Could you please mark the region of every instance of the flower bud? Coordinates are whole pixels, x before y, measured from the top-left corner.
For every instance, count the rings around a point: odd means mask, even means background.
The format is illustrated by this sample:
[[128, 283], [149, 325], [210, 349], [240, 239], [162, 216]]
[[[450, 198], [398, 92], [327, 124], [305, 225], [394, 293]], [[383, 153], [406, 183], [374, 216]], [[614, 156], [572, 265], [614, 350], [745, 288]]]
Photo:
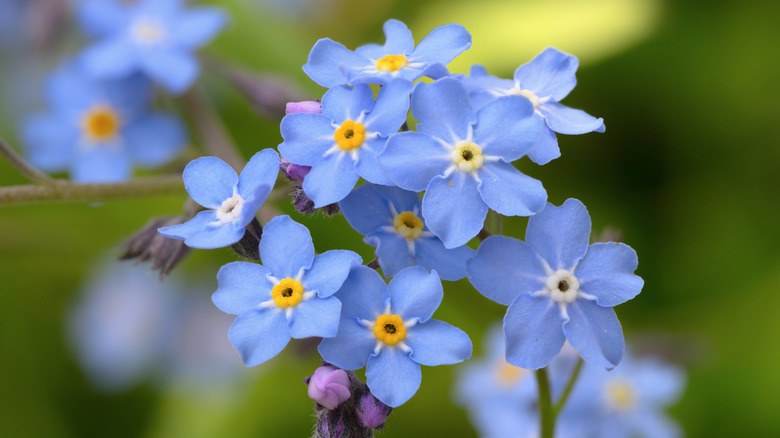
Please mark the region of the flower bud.
[[246, 227], [244, 235], [239, 241], [231, 246], [234, 251], [241, 256], [249, 259], [258, 261], [260, 260], [259, 247], [260, 240], [262, 236], [262, 227], [255, 217]]
[[370, 392], [365, 392], [360, 398], [355, 409], [355, 413], [365, 427], [380, 429], [384, 426], [384, 424], [392, 410], [392, 409], [374, 397]]
[[350, 398], [350, 379], [348, 375], [344, 370], [330, 366], [319, 366], [309, 380], [308, 385], [308, 396], [313, 399], [326, 408], [331, 410]]
[[309, 172], [312, 168], [309, 166], [305, 166], [297, 165], [288, 161], [284, 158], [281, 158], [280, 162], [280, 166], [282, 171], [289, 180], [293, 181], [297, 181], [302, 183], [305, 177]]
[[165, 217], [153, 219], [121, 245], [125, 250], [119, 257], [120, 261], [136, 258], [140, 262], [152, 259], [152, 270], [159, 270], [162, 279], [182, 260], [189, 254], [189, 249], [182, 240], [169, 239], [158, 233], [157, 228], [180, 224], [186, 221], [182, 216], [175, 217]]
[[298, 113], [308, 113], [321, 114], [322, 112], [321, 103], [318, 101], [303, 101], [299, 102], [290, 102], [286, 104], [285, 114]]

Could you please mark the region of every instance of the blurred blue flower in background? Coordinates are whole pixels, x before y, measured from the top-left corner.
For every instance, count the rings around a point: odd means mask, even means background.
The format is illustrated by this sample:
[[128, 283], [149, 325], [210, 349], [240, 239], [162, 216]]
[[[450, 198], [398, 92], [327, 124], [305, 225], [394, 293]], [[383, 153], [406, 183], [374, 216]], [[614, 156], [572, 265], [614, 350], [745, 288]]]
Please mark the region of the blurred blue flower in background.
[[70, 61], [53, 73], [49, 79], [45, 93], [50, 112], [31, 116], [23, 122], [22, 133], [28, 158], [36, 166], [45, 171], [52, 172], [69, 171], [72, 180], [85, 183], [125, 181], [131, 177], [133, 166], [154, 167], [167, 163], [184, 147], [187, 139], [184, 127], [178, 119], [166, 114], [150, 111], [151, 87], [145, 78], [135, 75], [120, 80], [100, 81], [88, 78], [78, 61]]
[[183, 8], [181, 0], [141, 0], [136, 3], [130, 3], [113, 0], [86, 0], [79, 5], [78, 16], [82, 28], [87, 35], [99, 40], [82, 53], [87, 72], [100, 78], [121, 78], [139, 70], [173, 94], [180, 94], [187, 90], [196, 80], [200, 69], [194, 50], [210, 42], [227, 23], [227, 15], [220, 9], [211, 7]]

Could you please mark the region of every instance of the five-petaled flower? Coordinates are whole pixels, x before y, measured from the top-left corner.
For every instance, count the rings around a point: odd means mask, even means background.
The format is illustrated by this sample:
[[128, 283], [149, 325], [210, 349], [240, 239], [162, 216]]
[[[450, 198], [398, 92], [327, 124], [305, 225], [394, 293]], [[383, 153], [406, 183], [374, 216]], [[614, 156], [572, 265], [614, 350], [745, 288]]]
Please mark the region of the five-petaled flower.
[[262, 265], [248, 262], [232, 262], [222, 267], [217, 276], [219, 287], [212, 297], [214, 304], [222, 311], [238, 316], [229, 330], [229, 338], [247, 367], [257, 365], [275, 356], [287, 345], [291, 338], [331, 337], [337, 334], [342, 303], [334, 295], [345, 281], [352, 267], [361, 264], [361, 259], [355, 252], [343, 250], [332, 250], [316, 256], [310, 233], [304, 226], [295, 222], [287, 216], [277, 216], [265, 226], [259, 249]]
[[547, 365], [567, 340], [585, 361], [611, 369], [621, 361], [624, 348], [622, 328], [612, 307], [633, 298], [641, 291], [644, 281], [633, 273], [638, 263], [636, 252], [630, 247], [621, 243], [596, 243], [589, 246], [591, 221], [585, 206], [577, 199], [569, 199], [560, 208], [549, 204], [546, 208], [529, 219], [525, 242], [502, 236], [491, 236], [482, 243], [475, 257], [466, 263], [469, 279], [478, 291], [493, 301], [509, 306], [504, 321], [504, 327], [507, 343], [507, 361], [523, 368], [538, 369]]

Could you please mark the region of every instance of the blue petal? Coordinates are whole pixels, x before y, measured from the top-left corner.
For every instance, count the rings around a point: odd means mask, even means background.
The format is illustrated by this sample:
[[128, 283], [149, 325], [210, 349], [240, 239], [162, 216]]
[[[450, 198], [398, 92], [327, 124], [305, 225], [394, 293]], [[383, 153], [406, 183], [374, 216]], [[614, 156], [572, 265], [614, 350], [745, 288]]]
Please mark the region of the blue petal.
[[406, 321], [413, 319], [423, 322], [429, 320], [440, 304], [443, 297], [443, 289], [438, 274], [434, 271], [429, 273], [422, 267], [409, 267], [399, 272], [388, 284], [392, 313], [396, 314]]
[[274, 218], [265, 225], [259, 247], [262, 264], [279, 280], [286, 278], [295, 278], [301, 269], [308, 269], [312, 266], [314, 259], [314, 247], [309, 230], [304, 226], [294, 221], [288, 215], [282, 215]]
[[271, 292], [273, 285], [267, 277], [271, 272], [260, 264], [239, 261], [226, 264], [221, 267], [217, 275], [218, 288], [212, 295], [212, 302], [223, 312], [236, 315], [240, 315], [253, 309], [261, 303], [272, 299]]
[[339, 151], [326, 156], [313, 167], [304, 180], [303, 185], [304, 192], [314, 201], [315, 208], [321, 207], [338, 202], [347, 196], [358, 181], [359, 177], [355, 169], [355, 163], [349, 153]]
[[586, 208], [578, 199], [568, 199], [559, 207], [549, 204], [540, 212], [529, 219], [526, 235], [526, 241], [548, 264], [553, 271], [560, 269], [572, 270], [588, 249], [591, 226], [591, 220]]
[[419, 388], [421, 381], [421, 372], [420, 365], [413, 360], [399, 348], [387, 347], [382, 349], [378, 355], [369, 357], [366, 366], [366, 382], [373, 395], [382, 402], [391, 407], [399, 406], [411, 398]]
[[89, 147], [87, 151], [80, 151], [78, 156], [74, 160], [71, 178], [73, 181], [81, 183], [106, 183], [126, 181], [130, 178], [132, 173], [131, 162], [131, 158], [125, 149], [119, 146], [108, 144], [97, 144]]
[[523, 241], [503, 236], [490, 236], [482, 242], [475, 257], [466, 263], [469, 280], [476, 289], [487, 298], [500, 304], [508, 306], [521, 294], [544, 290], [547, 275], [539, 256]]
[[602, 242], [591, 245], [584, 257], [578, 264], [574, 272], [580, 284], [579, 290], [596, 297], [596, 301], [600, 306], [610, 307], [620, 304], [633, 298], [641, 291], [643, 284], [643, 279], [633, 274], [638, 264], [637, 253], [630, 247], [622, 243], [607, 243]]
[[386, 144], [387, 139], [382, 137], [378, 137], [373, 139], [367, 140], [363, 144], [358, 151], [358, 159], [355, 165], [355, 169], [358, 175], [371, 183], [385, 185], [393, 185], [393, 182], [384, 174], [377, 161], [377, 154], [383, 149]]
[[183, 178], [185, 188], [195, 202], [207, 208], [216, 209], [220, 208], [223, 202], [233, 196], [235, 187], [238, 182], [238, 175], [227, 163], [216, 157], [201, 157], [190, 162], [184, 169]]
[[529, 369], [538, 369], [547, 365], [563, 346], [566, 338], [562, 329], [562, 321], [557, 303], [547, 297], [533, 297], [529, 294], [521, 294], [510, 305], [504, 319], [504, 329], [507, 343], [506, 360], [513, 365]]
[[79, 3], [76, 11], [79, 24], [83, 31], [90, 37], [101, 37], [109, 35], [117, 30], [126, 27], [128, 20], [128, 12], [124, 4], [120, 2], [100, 0], [87, 0]]
[[315, 256], [311, 268], [305, 272], [302, 282], [306, 290], [316, 290], [319, 297], [325, 298], [337, 292], [342, 286], [349, 274], [351, 268], [361, 264], [362, 260], [360, 256], [352, 251], [344, 250], [331, 250], [319, 255]]
[[148, 15], [163, 18], [170, 18], [179, 12], [182, 8], [184, 0], [141, 0], [136, 3], [134, 12], [139, 15]]
[[323, 339], [318, 348], [318, 352], [325, 361], [343, 369], [350, 370], [355, 370], [363, 367], [376, 346], [377, 340], [372, 330], [360, 324], [353, 318], [342, 318], [338, 328], [338, 332], [335, 337]]
[[345, 74], [342, 72], [342, 68], [359, 68], [370, 63], [366, 58], [351, 51], [341, 44], [334, 41], [328, 38], [317, 40], [309, 54], [307, 63], [303, 67], [303, 71], [316, 83], [326, 88], [331, 88], [339, 85], [343, 85], [347, 82]]
[[389, 297], [387, 290], [387, 286], [378, 273], [374, 270], [363, 265], [359, 265], [352, 268], [348, 277], [336, 295], [342, 303], [342, 318], [374, 320], [385, 312], [385, 308]]
[[465, 246], [449, 249], [445, 248], [442, 242], [437, 238], [432, 237], [430, 238], [422, 238], [415, 241], [415, 250], [412, 260], [413, 264], [431, 270], [435, 270], [443, 280], [456, 281], [466, 276], [466, 261], [475, 255], [475, 251], [469, 247]]
[[408, 55], [414, 48], [414, 41], [411, 32], [405, 24], [400, 21], [393, 19], [385, 21], [383, 29], [386, 39], [385, 45], [381, 46], [374, 44], [365, 45], [360, 47], [355, 50], [356, 53], [370, 59], [379, 59], [388, 54], [403, 54]]
[[[443, 64], [439, 63], [434, 63], [428, 65], [423, 71], [421, 76], [425, 76], [431, 78], [435, 80], [440, 79], [444, 77], [450, 76], [450, 72]], [[410, 81], [415, 79], [407, 78]]]
[[396, 79], [390, 81], [381, 88], [377, 96], [376, 102], [373, 108], [363, 123], [367, 131], [374, 132], [378, 132], [381, 136], [386, 137], [397, 132], [406, 120], [410, 104], [410, 95], [412, 88], [411, 82], [401, 79]]
[[535, 115], [533, 107], [529, 100], [521, 96], [506, 96], [497, 99], [484, 107], [477, 114], [477, 123], [474, 134], [474, 141], [482, 147], [483, 154], [500, 157], [505, 161], [509, 162], [519, 159], [530, 151], [537, 142], [544, 126], [541, 118]]
[[26, 148], [26, 155], [32, 164], [42, 170], [50, 172], [63, 171], [69, 168], [76, 152], [75, 146], [79, 133], [75, 127], [59, 118], [48, 115], [41, 114], [32, 116], [23, 121], [22, 134]]
[[582, 299], [578, 299], [567, 306], [567, 312], [570, 319], [563, 324], [563, 329], [567, 339], [574, 348], [586, 362], [603, 366], [609, 370], [618, 365], [622, 359], [624, 347], [624, 340], [621, 326], [613, 309], [602, 307], [592, 301]]
[[382, 152], [377, 156], [377, 162], [387, 177], [403, 189], [419, 192], [425, 190], [430, 181], [436, 176], [442, 174], [451, 164], [450, 151], [429, 136], [412, 131], [392, 135]]
[[288, 322], [289, 333], [293, 338], [298, 339], [312, 337], [319, 337], [328, 338], [336, 336], [339, 326], [341, 306], [341, 302], [335, 297], [320, 298], [316, 296], [310, 299], [302, 301], [296, 306], [291, 317]]
[[550, 96], [555, 100], [559, 101], [569, 94], [576, 84], [575, 72], [578, 66], [578, 60], [574, 57], [551, 47], [546, 49], [529, 62], [521, 66], [515, 71], [514, 79], [519, 82], [520, 88], [532, 91], [540, 98]]
[[178, 153], [182, 150], [186, 142], [186, 134], [185, 129], [179, 119], [166, 114], [152, 113], [142, 118], [125, 128], [124, 133], [127, 140], [128, 148], [133, 155], [135, 160], [142, 165], [153, 167], [159, 166], [168, 162]]
[[456, 79], [449, 77], [441, 79], [429, 84], [421, 82], [416, 85], [412, 94], [411, 107], [414, 118], [420, 122], [416, 127], [418, 132], [438, 138], [451, 145], [468, 138], [470, 127], [478, 120], [472, 108], [465, 89], [461, 83]]
[[364, 240], [365, 243], [376, 248], [375, 254], [382, 269], [383, 275], [388, 278], [394, 276], [401, 270], [412, 265], [411, 257], [406, 239], [393, 232], [378, 231], [368, 235]]
[[199, 75], [200, 67], [196, 59], [193, 55], [186, 53], [172, 50], [166, 51], [160, 50], [142, 57], [142, 67], [144, 72], [169, 92], [176, 95], [181, 94], [191, 87]]
[[121, 118], [123, 123], [130, 123], [141, 117], [146, 116], [149, 112], [149, 107], [152, 99], [153, 89], [151, 82], [141, 72], [118, 80], [102, 81], [91, 86], [98, 89], [99, 95], [98, 99], [109, 104], [117, 110]]
[[416, 193], [393, 187], [389, 187], [366, 183], [356, 188], [338, 204], [347, 222], [357, 231], [364, 236], [375, 231], [381, 227], [392, 225], [394, 216], [390, 208], [391, 204], [398, 213], [405, 211], [412, 211], [415, 205], [419, 204], [419, 199]]
[[433, 319], [424, 323], [418, 324], [408, 329], [404, 341], [411, 349], [410, 358], [416, 362], [428, 366], [434, 366], [459, 363], [471, 357], [472, 351], [472, 343], [467, 334], [460, 329], [441, 321]]
[[334, 135], [335, 129], [330, 119], [320, 114], [300, 113], [287, 114], [283, 119], [280, 126], [281, 134], [284, 140], [278, 147], [281, 156], [294, 163], [299, 165], [312, 166], [318, 162], [330, 148], [336, 145]]
[[94, 44], [86, 49], [82, 52], [82, 60], [85, 70], [92, 76], [99, 78], [120, 78], [128, 75], [138, 67], [139, 60], [130, 41], [122, 37], [113, 37]]
[[218, 220], [214, 210], [206, 210], [197, 213], [194, 217], [185, 223], [159, 228], [158, 232], [164, 236], [173, 239], [184, 240], [192, 236], [205, 230], [208, 225]]
[[580, 110], [570, 108], [554, 101], [549, 101], [539, 106], [539, 111], [544, 115], [546, 124], [549, 128], [558, 133], [565, 134], [582, 134], [594, 131], [600, 132], [604, 132], [604, 123], [602, 118], [595, 118]]
[[535, 163], [539, 165], [543, 165], [561, 156], [561, 154], [554, 131], [545, 125], [542, 129], [538, 141], [526, 155]]
[[456, 57], [471, 46], [471, 35], [467, 32], [463, 26], [456, 24], [447, 24], [433, 29], [417, 46], [410, 57], [409, 62], [440, 63], [446, 65]]
[[236, 318], [228, 333], [229, 340], [239, 353], [246, 366], [255, 366], [272, 358], [282, 351], [289, 341], [290, 337], [284, 312], [274, 309], [262, 309], [249, 311]]
[[680, 427], [660, 412], [650, 411], [644, 411], [635, 415], [633, 419], [634, 426], [632, 429], [636, 431], [638, 435], [647, 438], [680, 438], [684, 436], [683, 432], [680, 429]]
[[268, 148], [256, 153], [249, 161], [244, 168], [239, 176], [237, 187], [239, 195], [246, 199], [255, 198], [255, 192], [261, 186], [266, 186], [273, 187], [279, 174], [279, 155], [272, 149]]
[[432, 232], [440, 238], [446, 248], [452, 248], [464, 245], [472, 238], [476, 236], [482, 228], [488, 209], [479, 194], [477, 184], [471, 176], [455, 170], [448, 178], [437, 176], [431, 181], [423, 198], [422, 211], [426, 224]]
[[72, 61], [65, 64], [49, 76], [46, 82], [45, 96], [49, 105], [57, 115], [78, 122], [83, 114], [87, 110], [100, 100], [100, 87], [96, 86], [96, 82], [90, 79], [82, 67], [82, 63]]
[[172, 28], [171, 35], [176, 45], [183, 48], [192, 49], [200, 47], [210, 42], [225, 25], [227, 22], [227, 16], [221, 9], [203, 7], [201, 8], [191, 9], [178, 16]]
[[185, 244], [193, 248], [206, 249], [211, 249], [225, 247], [233, 244], [239, 241], [244, 236], [246, 223], [242, 224], [237, 221], [231, 223], [223, 224], [218, 223], [213, 225], [207, 225], [204, 230], [189, 237], [185, 240]]
[[530, 177], [517, 170], [513, 165], [502, 161], [487, 162], [479, 171], [480, 183], [478, 189], [483, 201], [492, 209], [505, 216], [529, 216], [543, 209], [547, 199], [547, 194], [540, 181]]
[[[664, 407], [677, 401], [681, 396], [684, 389], [686, 377], [684, 373], [677, 367], [666, 364], [654, 359], [643, 358], [642, 360], [632, 364], [630, 375], [635, 383], [638, 391], [641, 392], [641, 398], [644, 405], [655, 407]], [[629, 370], [629, 368], [625, 368], [629, 362], [628, 354], [619, 369]]]
[[335, 87], [329, 90], [322, 98], [322, 115], [330, 119], [338, 125], [347, 120], [357, 120], [362, 113], [367, 113], [372, 110], [375, 102], [372, 89], [367, 85], [357, 85], [353, 88], [345, 86]]

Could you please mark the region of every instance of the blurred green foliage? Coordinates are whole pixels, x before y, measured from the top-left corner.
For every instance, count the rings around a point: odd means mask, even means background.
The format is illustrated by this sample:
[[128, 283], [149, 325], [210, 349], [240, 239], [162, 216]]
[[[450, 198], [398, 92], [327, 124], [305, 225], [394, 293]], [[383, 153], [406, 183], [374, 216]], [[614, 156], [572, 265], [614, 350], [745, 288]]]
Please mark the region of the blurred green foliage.
[[[219, 62], [236, 63], [259, 72], [283, 74], [298, 82], [313, 100], [324, 92], [301, 73], [309, 49], [318, 38], [328, 36], [350, 47], [382, 40], [381, 23], [392, 17], [408, 22], [418, 40], [435, 26], [451, 21], [463, 23], [472, 33], [474, 44], [466, 62], [484, 62], [491, 73], [506, 77], [548, 44], [580, 56], [579, 86], [563, 103], [606, 119], [607, 133], [558, 138], [564, 156], [541, 168], [523, 159], [518, 166], [543, 181], [554, 204], [574, 196], [588, 205], [596, 231], [609, 226], [622, 230], [624, 240], [638, 251], [645, 288], [638, 298], [617, 308], [627, 339], [638, 341], [637, 349], [656, 352], [688, 368], [689, 384], [684, 399], [671, 411], [690, 437], [779, 437], [780, 381], [775, 370], [780, 354], [780, 323], [773, 318], [780, 303], [780, 206], [780, 109], [780, 60], [778, 56], [780, 3], [712, 1], [469, 1], [355, 0], [301, 2], [301, 10], [282, 12], [259, 0], [218, 1], [233, 15], [232, 25], [206, 52]], [[68, 349], [63, 332], [65, 315], [97, 260], [155, 216], [178, 213], [184, 199], [178, 195], [92, 205], [60, 203], [0, 207], [0, 433], [8, 437], [172, 436], [305, 437], [312, 428], [311, 404], [301, 380], [319, 363], [311, 343], [297, 342], [259, 371], [251, 386], [200, 395], [147, 384], [123, 394], [105, 395], [91, 389]], [[384, 436], [474, 436], [462, 410], [449, 402], [455, 367], [426, 368], [419, 393], [392, 415]], [[284, 112], [266, 121], [258, 118], [241, 95], [207, 70], [202, 83], [245, 156], [282, 141], [277, 126]], [[436, 316], [466, 330], [478, 345], [487, 326], [501, 318], [506, 309], [485, 299], [463, 281], [445, 285], [445, 301]], [[318, 251], [350, 247], [370, 261], [371, 251], [341, 217], [302, 218], [283, 200], [280, 208], [311, 228]], [[173, 276], [213, 276], [222, 264], [236, 259], [229, 250], [195, 251]], [[19, 112], [0, 95], [2, 137], [15, 142]], [[0, 162], [0, 185], [26, 183], [6, 162]], [[82, 44], [77, 32], [71, 30], [55, 49], [72, 53]], [[522, 238], [525, 218], [508, 218], [506, 233]], [[30, 94], [20, 106], [27, 107], [41, 97]], [[34, 65], [55, 65], [58, 55], [49, 55], [48, 60]], [[6, 56], [0, 63], [6, 67], [18, 61]], [[467, 64], [457, 61], [455, 70], [464, 72]]]

